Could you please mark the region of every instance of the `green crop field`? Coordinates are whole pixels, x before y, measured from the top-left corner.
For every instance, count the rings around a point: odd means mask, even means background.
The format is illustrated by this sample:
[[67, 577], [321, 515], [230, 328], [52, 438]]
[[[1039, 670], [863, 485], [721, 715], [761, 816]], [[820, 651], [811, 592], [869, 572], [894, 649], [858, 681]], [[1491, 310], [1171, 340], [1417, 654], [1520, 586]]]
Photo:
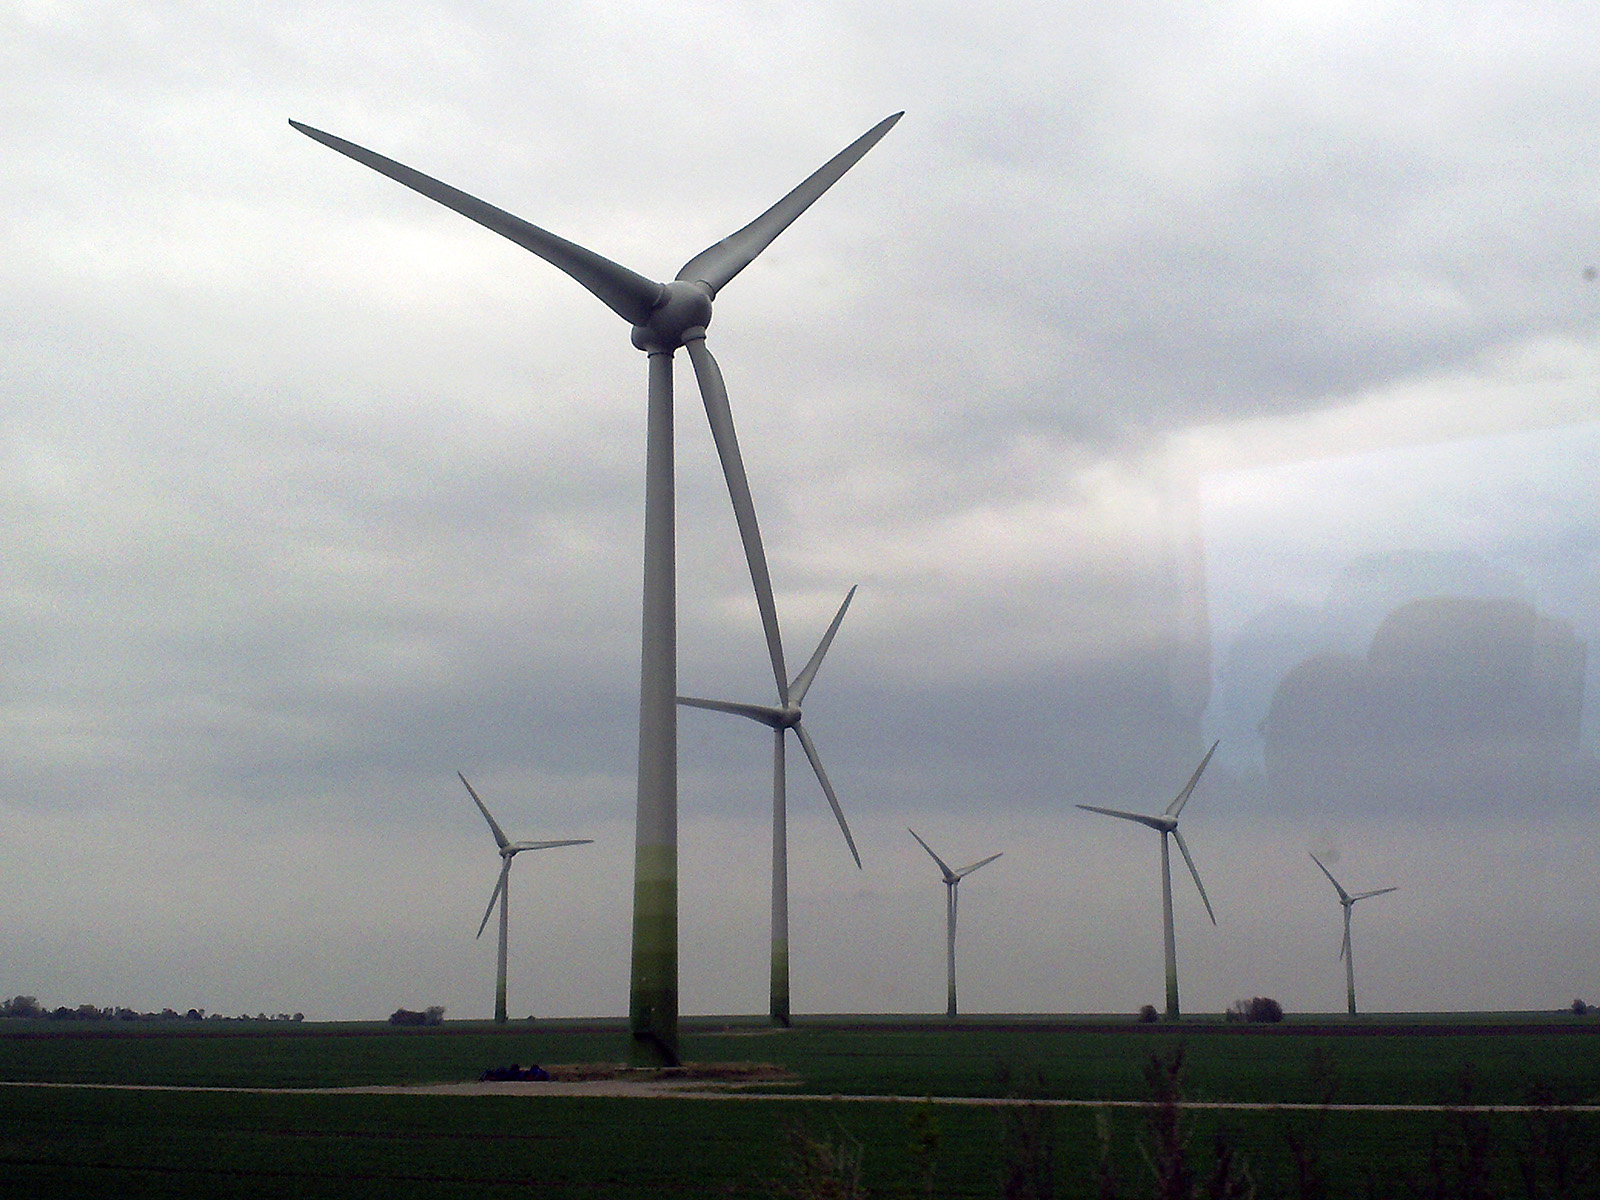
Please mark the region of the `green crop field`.
[[[752, 1020], [687, 1021], [682, 1048], [696, 1062], [764, 1061], [788, 1068], [799, 1082], [761, 1087], [761, 1101], [154, 1091], [0, 1086], [0, 1196], [115, 1195], [182, 1196], [837, 1196], [914, 1197], [1233, 1195], [1288, 1196], [1600, 1196], [1600, 1113], [1534, 1113], [1156, 1110], [928, 1105], [925, 1096], [1150, 1101], [1150, 1065], [1183, 1060], [1178, 1086], [1185, 1100], [1362, 1104], [1600, 1102], [1600, 1024], [1566, 1017], [1298, 1020], [1270, 1027], [1189, 1021], [1180, 1030], [1104, 1020], [1031, 1017], [941, 1021], [883, 1018], [813, 1020], [781, 1033]], [[91, 1024], [0, 1022], [0, 1081], [226, 1088], [295, 1088], [461, 1081], [492, 1065], [618, 1061], [627, 1039], [620, 1022], [451, 1023], [435, 1028], [235, 1022]], [[860, 1157], [861, 1191], [840, 1190], [805, 1172], [806, 1145]], [[812, 1096], [901, 1096], [902, 1103], [776, 1098], [784, 1093]]]

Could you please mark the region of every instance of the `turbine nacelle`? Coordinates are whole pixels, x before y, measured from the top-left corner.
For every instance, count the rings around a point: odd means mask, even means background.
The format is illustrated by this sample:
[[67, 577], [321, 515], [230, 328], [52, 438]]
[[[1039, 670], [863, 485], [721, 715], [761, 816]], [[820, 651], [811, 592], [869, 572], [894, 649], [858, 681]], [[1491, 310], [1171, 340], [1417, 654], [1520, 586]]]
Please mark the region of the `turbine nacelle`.
[[634, 325], [631, 337], [633, 346], [647, 352], [670, 352], [692, 340], [703, 339], [712, 316], [713, 305], [710, 286], [704, 282], [675, 280], [662, 286], [660, 297], [646, 322]]

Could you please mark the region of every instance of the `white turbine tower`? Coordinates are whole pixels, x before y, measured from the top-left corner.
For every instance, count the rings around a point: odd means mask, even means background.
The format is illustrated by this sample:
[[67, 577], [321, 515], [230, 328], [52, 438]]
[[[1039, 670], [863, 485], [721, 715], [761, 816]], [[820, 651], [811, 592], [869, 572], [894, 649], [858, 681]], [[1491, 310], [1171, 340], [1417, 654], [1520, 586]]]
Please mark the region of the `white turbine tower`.
[[1344, 889], [1318, 857], [1313, 853], [1309, 855], [1335, 888], [1343, 909], [1343, 937], [1340, 956], [1345, 961], [1346, 971], [1348, 1013], [1352, 1016], [1357, 1015], [1353, 969], [1353, 957], [1351, 945], [1351, 912], [1355, 902], [1398, 890], [1397, 886], [1372, 890], [1352, 895]]
[[802, 724], [802, 703], [857, 589], [853, 585], [809, 661], [791, 683], [778, 674], [776, 678], [780, 704], [771, 706], [679, 696], [678, 704], [742, 716], [773, 729], [773, 774], [771, 926], [769, 1009], [773, 1023], [786, 1028], [790, 1023], [788, 911], [788, 860], [786, 818], [786, 735], [791, 729], [796, 735], [830, 805], [858, 868], [862, 863], [838, 798], [825, 772], [814, 743]]
[[717, 294], [887, 133], [902, 114], [886, 118], [825, 164], [754, 221], [688, 260], [670, 283], [657, 282], [404, 165], [332, 135], [292, 121], [298, 131], [502, 235], [565, 272], [631, 325], [633, 345], [648, 355], [643, 611], [630, 1026], [636, 1060], [678, 1064], [676, 633], [673, 438], [673, 355], [684, 347], [693, 365], [729, 491], [754, 587], [775, 676], [786, 679], [773, 598], [757, 522], [721, 372], [704, 341]]
[[520, 852], [573, 845], [591, 844], [594, 839], [571, 839], [529, 842], [511, 842], [465, 777], [457, 772], [468, 792], [489, 825], [502, 859], [500, 874], [476, 936], [480, 937], [498, 901], [500, 910], [495, 1019], [499, 1024], [507, 1021], [508, 893], [508, 880], [513, 858]]
[[933, 859], [941, 870], [947, 891], [947, 1018], [957, 1017], [957, 1002], [955, 952], [958, 906], [958, 886], [963, 878], [1002, 856], [1003, 852], [997, 853], [958, 870], [952, 870], [914, 830], [907, 830]]
[[1157, 830], [1162, 834], [1161, 847], [1164, 950], [1166, 986], [1166, 1017], [1175, 1021], [1180, 1015], [1176, 968], [1175, 943], [1168, 837], [1175, 840], [1193, 878], [1212, 923], [1216, 924], [1215, 916], [1193, 860], [1178, 828], [1178, 818], [1218, 745], [1215, 741], [1186, 784], [1161, 815], [1153, 816], [1082, 804], [1076, 806], [1082, 809], [1139, 823]]

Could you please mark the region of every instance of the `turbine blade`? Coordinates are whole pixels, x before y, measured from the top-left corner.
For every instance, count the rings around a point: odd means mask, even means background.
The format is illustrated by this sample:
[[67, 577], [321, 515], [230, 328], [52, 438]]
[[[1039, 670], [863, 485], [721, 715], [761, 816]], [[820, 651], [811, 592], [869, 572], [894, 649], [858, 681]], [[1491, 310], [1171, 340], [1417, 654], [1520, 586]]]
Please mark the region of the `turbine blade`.
[[955, 873], [958, 878], [963, 878], [1002, 856], [1004, 852], [1000, 852], [960, 869]]
[[824, 770], [814, 743], [802, 725], [796, 724], [793, 728], [815, 773], [839, 825], [858, 868], [861, 868], [861, 859], [852, 835], [834, 790]]
[[796, 705], [801, 704], [836, 633], [855, 593], [858, 585], [853, 585], [850, 589], [826, 632], [809, 661], [791, 684], [789, 690], [789, 700]]
[[1357, 894], [1351, 897], [1352, 902], [1396, 891], [1399, 890], [1397, 886], [1373, 890]]
[[479, 928], [475, 936], [480, 937], [494, 909], [496, 903], [501, 898], [506, 886], [511, 860], [509, 857], [504, 860], [502, 868]]
[[1162, 819], [1142, 814], [1129, 812], [1090, 805], [1079, 804], [1075, 807], [1088, 811], [1132, 821], [1162, 831], [1168, 829], [1168, 824]]
[[1173, 829], [1172, 834], [1196, 884], [1209, 916], [1213, 924], [1217, 923], [1213, 910], [1191, 855], [1179, 830]]
[[487, 821], [498, 846], [503, 849], [509, 845], [509, 841], [504, 832], [492, 816], [478, 795], [462, 773], [458, 771], [458, 776], [465, 786], [473, 800]]
[[1219, 744], [1218, 740], [1210, 748], [1182, 790], [1166, 810], [1166, 815], [1177, 817], [1188, 800], [1202, 774]]
[[713, 296], [761, 253], [770, 243], [872, 148], [902, 116], [902, 112], [888, 117], [835, 156], [754, 221], [689, 260], [676, 275], [678, 281], [700, 282], [709, 286]]
[[563, 839], [557, 840], [536, 841], [516, 843], [507, 848], [514, 853], [525, 851], [593, 843], [593, 839]]
[[1334, 886], [1342, 902], [1351, 900], [1350, 896], [1316, 855], [1312, 852], [1311, 857]]
[[774, 728], [781, 727], [784, 717], [782, 710], [769, 706], [678, 696], [676, 702], [680, 705], [742, 716]]
[[940, 868], [947, 884], [953, 884], [959, 877], [951, 869], [914, 830], [908, 829], [910, 833], [933, 859]]
[[744, 548], [769, 651], [780, 703], [788, 703], [787, 676], [769, 572], [748, 482], [738, 445], [725, 385], [718, 365], [706, 347], [702, 336], [687, 342], [685, 346], [697, 376], [713, 438], [721, 463]]
[[525, 248], [572, 277], [631, 325], [645, 324], [662, 295], [662, 285], [455, 188], [390, 159], [335, 136], [290, 119], [290, 125], [303, 134], [449, 208]]

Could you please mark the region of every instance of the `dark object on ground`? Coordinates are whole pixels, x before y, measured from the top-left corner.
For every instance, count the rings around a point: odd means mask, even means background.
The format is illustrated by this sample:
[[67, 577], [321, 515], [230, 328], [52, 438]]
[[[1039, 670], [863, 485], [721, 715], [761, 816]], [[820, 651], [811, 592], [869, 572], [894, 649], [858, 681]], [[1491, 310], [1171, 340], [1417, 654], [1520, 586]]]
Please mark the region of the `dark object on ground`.
[[535, 1064], [524, 1069], [515, 1063], [511, 1065], [486, 1069], [479, 1077], [479, 1081], [546, 1081], [551, 1077], [543, 1068]]
[[441, 1026], [445, 1010], [444, 1006], [431, 1006], [422, 1012], [400, 1008], [390, 1015], [388, 1022], [393, 1025], [412, 1026]]
[[1283, 1019], [1283, 1011], [1281, 1005], [1274, 999], [1263, 997], [1255, 997], [1248, 1001], [1238, 999], [1230, 1006], [1225, 1015], [1227, 1021], [1244, 1021], [1254, 1023], [1280, 1023]]

